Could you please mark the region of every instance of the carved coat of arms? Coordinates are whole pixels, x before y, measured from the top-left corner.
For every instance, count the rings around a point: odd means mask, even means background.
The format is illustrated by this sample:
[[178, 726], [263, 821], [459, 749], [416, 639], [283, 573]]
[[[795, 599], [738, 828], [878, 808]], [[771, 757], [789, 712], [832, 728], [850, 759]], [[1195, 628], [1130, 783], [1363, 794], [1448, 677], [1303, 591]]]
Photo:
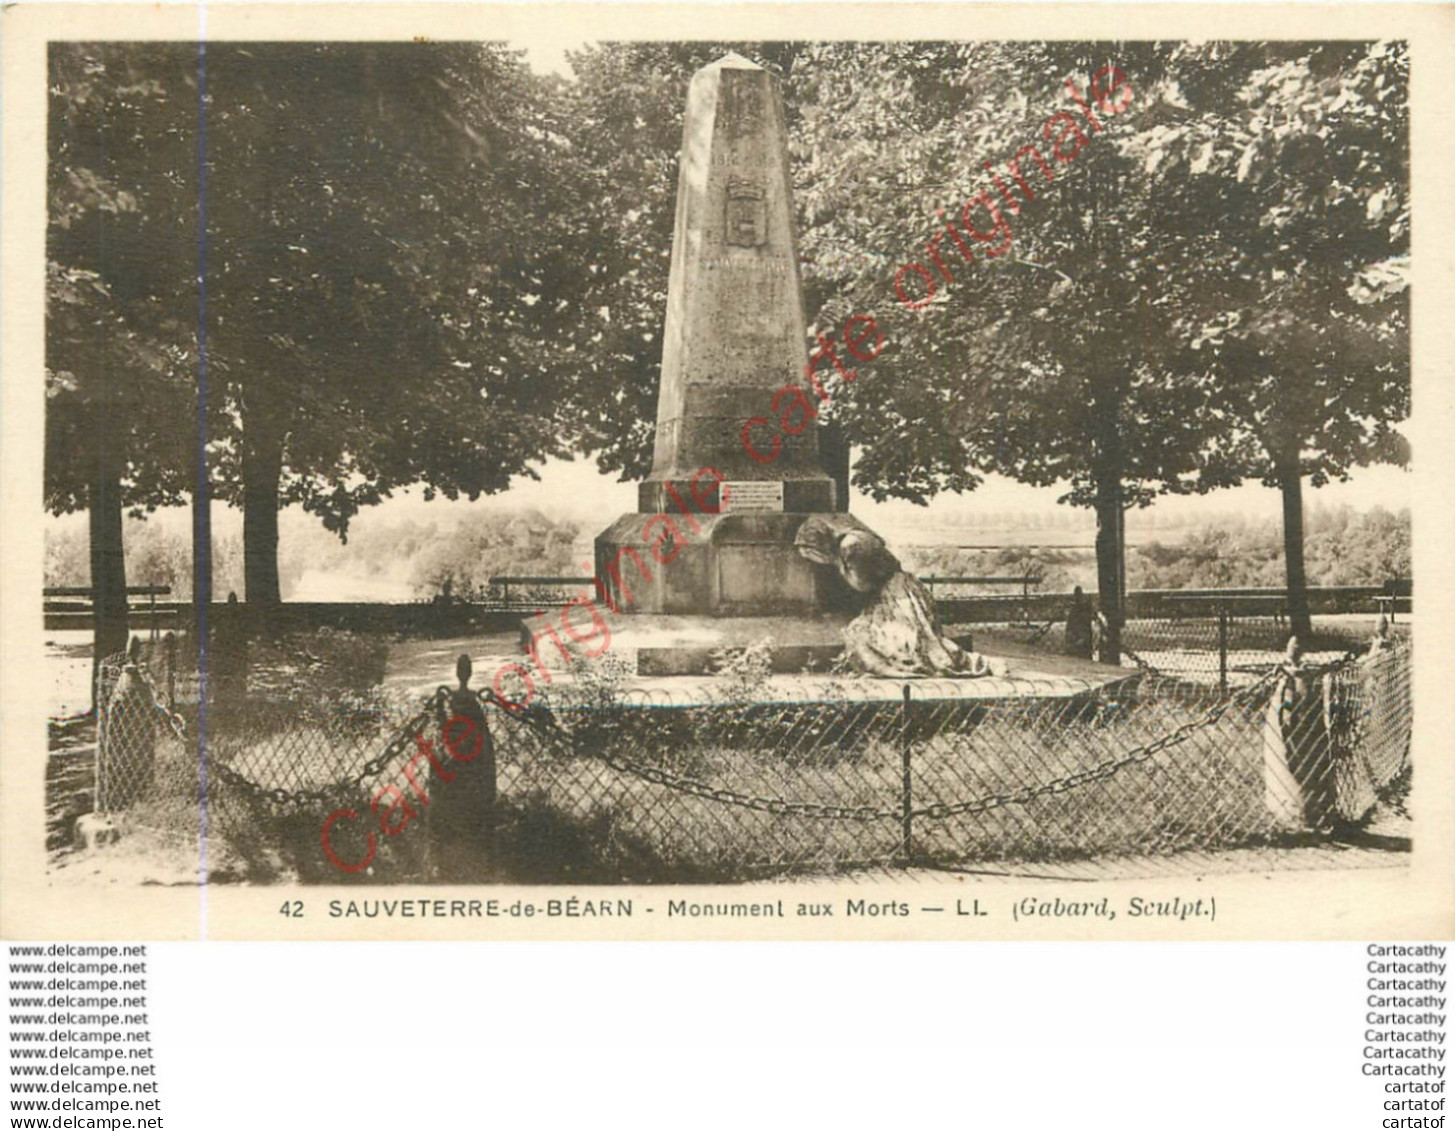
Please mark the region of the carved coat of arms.
[[731, 178], [727, 186], [726, 209], [726, 240], [729, 245], [744, 247], [756, 247], [764, 245], [767, 238], [767, 208], [765, 191], [759, 183], [739, 178]]

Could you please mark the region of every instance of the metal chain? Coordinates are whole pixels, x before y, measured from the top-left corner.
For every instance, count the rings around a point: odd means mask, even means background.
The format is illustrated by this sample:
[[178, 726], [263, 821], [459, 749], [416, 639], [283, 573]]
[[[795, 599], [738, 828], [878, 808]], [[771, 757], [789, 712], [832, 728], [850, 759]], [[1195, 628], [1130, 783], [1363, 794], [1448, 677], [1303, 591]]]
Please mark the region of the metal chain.
[[1054, 616], [1045, 623], [1034, 630], [1024, 643], [1031, 644], [1038, 642], [1057, 624], [1065, 619], [1065, 614], [1058, 616]]
[[[1368, 650], [1368, 644], [1356, 644], [1345, 650], [1343, 654], [1335, 659], [1319, 665], [1309, 665], [1301, 668], [1299, 674], [1306, 676], [1322, 676], [1350, 666], [1365, 655]], [[1280, 669], [1286, 670], [1285, 665], [1280, 665]]]
[[219, 765], [217, 769], [221, 776], [250, 796], [277, 806], [327, 803], [336, 797], [356, 792], [367, 781], [378, 776], [407, 750], [428, 723], [442, 701], [437, 691], [427, 699], [421, 709], [402, 726], [378, 754], [366, 761], [358, 773], [322, 788], [307, 790], [287, 790], [280, 787], [261, 787], [229, 766]]
[[[1372, 764], [1366, 742], [1369, 711], [1367, 705], [1350, 724], [1353, 737], [1332, 747], [1333, 756], [1347, 758], [1355, 754], [1371, 784], [1380, 780], [1382, 776]], [[1324, 677], [1353, 666], [1368, 655], [1368, 645], [1357, 645], [1346, 650], [1343, 656], [1324, 665], [1308, 667], [1291, 673], [1287, 665], [1281, 665], [1280, 670], [1289, 675]], [[1372, 787], [1377, 797], [1383, 800], [1391, 785], [1409, 764], [1409, 748], [1406, 744], [1401, 756], [1399, 768], [1381, 785]]]
[[[1228, 710], [1254, 699], [1281, 673], [1277, 667], [1234, 696], [1210, 709], [1203, 718], [1194, 720], [1114, 761], [1015, 793], [988, 797], [951, 805], [937, 804], [912, 810], [910, 815], [940, 819], [952, 816], [982, 812], [1009, 804], [1022, 803], [1042, 795], [1064, 792], [1090, 782], [1110, 777], [1125, 767], [1146, 761], [1160, 752], [1186, 741], [1196, 731], [1214, 725]], [[757, 797], [670, 773], [658, 767], [645, 765], [605, 751], [597, 756], [610, 768], [692, 796], [777, 815], [796, 815], [811, 818], [867, 821], [903, 818], [902, 809], [865, 806], [852, 807]], [[523, 713], [510, 710], [488, 693], [481, 693], [480, 701], [506, 711], [511, 718], [522, 719]], [[557, 731], [555, 737], [565, 737]]]
[[777, 815], [794, 815], [811, 818], [865, 821], [899, 818], [902, 810], [863, 806], [854, 807], [756, 797], [691, 779], [672, 775], [656, 767], [644, 765], [607, 753], [598, 755], [604, 763], [613, 769], [680, 792], [710, 800]]
[[[1149, 674], [1162, 674], [1157, 668], [1131, 648], [1119, 635], [1118, 642], [1121, 654], [1132, 660], [1135, 665], [1142, 671]], [[1111, 628], [1102, 611], [1098, 608], [1095, 612], [1097, 622], [1105, 633], [1110, 633]]]
[[136, 663], [135, 669], [148, 693], [153, 707], [166, 721], [170, 729], [179, 740], [185, 744], [187, 740], [185, 720], [175, 711], [165, 705], [152, 681], [150, 673], [146, 667]]
[[[910, 811], [912, 816], [942, 819], [1028, 802], [1036, 797], [1063, 792], [1106, 778], [1187, 740], [1194, 732], [1216, 724], [1227, 711], [1252, 699], [1287, 670], [1279, 664], [1232, 698], [1211, 708], [1203, 718], [1189, 722], [1113, 761], [1020, 791], [953, 804], [939, 803]], [[902, 818], [901, 809], [866, 806], [845, 806], [758, 797], [684, 777], [605, 752], [600, 759], [612, 769], [685, 794], [775, 815], [795, 815], [808, 818], [866, 821]], [[381, 773], [406, 751], [434, 714], [446, 706], [452, 690], [442, 686], [426, 699], [421, 709], [398, 730], [393, 738], [353, 776], [320, 789], [298, 790], [262, 787], [226, 764], [217, 765], [214, 772], [252, 799], [279, 806], [325, 803], [343, 793], [352, 792]], [[554, 739], [565, 739], [565, 734], [537, 711], [513, 709], [489, 691], [470, 689], [478, 700]], [[185, 721], [162, 702], [145, 668], [137, 667], [155, 709], [180, 741], [187, 742]], [[1344, 656], [1319, 670], [1320, 674], [1351, 664], [1364, 650], [1352, 647]], [[1148, 673], [1156, 670], [1129, 649], [1123, 649]], [[1054, 620], [1039, 631], [1049, 630]]]
[[[633, 761], [608, 752], [603, 752], [595, 756], [612, 769], [689, 795], [776, 815], [795, 815], [812, 818], [868, 821], [899, 817], [900, 809], [842, 806], [753, 796], [670, 773], [662, 769]], [[568, 736], [539, 712], [512, 708], [489, 691], [476, 691], [475, 695], [484, 705], [496, 708], [512, 720], [526, 723], [544, 736], [557, 741], [569, 741]]]
[[1190, 721], [1161, 737], [1136, 749], [1119, 759], [1067, 775], [1047, 783], [1011, 793], [995, 795], [955, 804], [939, 803], [912, 810], [910, 816], [935, 819], [981, 813], [1012, 804], [1022, 804], [1041, 796], [1065, 792], [1092, 782], [1107, 779], [1129, 766], [1147, 761], [1158, 753], [1182, 743], [1198, 731], [1216, 724], [1231, 709], [1253, 700], [1282, 673], [1275, 667], [1254, 683], [1227, 700], [1210, 708], [1203, 718]]
[[[432, 714], [447, 700], [448, 690], [441, 688], [427, 698], [420, 711], [404, 724], [378, 754], [368, 760], [357, 774], [324, 788], [297, 790], [261, 786], [230, 766], [220, 763], [212, 767], [217, 775], [254, 800], [280, 806], [327, 803], [339, 795], [356, 791], [366, 781], [377, 776], [405, 751], [429, 721]], [[185, 745], [188, 741], [185, 719], [164, 705], [146, 669], [137, 664], [137, 671], [150, 696], [153, 706], [166, 720], [175, 737]]]

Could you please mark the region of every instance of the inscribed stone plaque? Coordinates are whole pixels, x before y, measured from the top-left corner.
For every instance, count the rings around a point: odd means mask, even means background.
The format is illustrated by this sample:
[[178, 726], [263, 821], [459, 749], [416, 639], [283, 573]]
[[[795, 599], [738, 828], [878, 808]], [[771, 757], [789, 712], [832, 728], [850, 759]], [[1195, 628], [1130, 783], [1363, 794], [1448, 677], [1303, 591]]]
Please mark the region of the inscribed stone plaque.
[[723, 513], [749, 513], [782, 512], [784, 508], [784, 490], [782, 481], [736, 481], [723, 483], [722, 488], [724, 495]]

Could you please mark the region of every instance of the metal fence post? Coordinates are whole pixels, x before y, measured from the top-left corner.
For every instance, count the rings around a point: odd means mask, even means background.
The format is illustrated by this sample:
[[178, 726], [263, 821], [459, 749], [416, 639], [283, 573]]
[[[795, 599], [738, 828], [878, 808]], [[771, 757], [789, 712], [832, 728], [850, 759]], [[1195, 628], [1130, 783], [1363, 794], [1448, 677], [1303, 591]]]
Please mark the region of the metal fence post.
[[1221, 695], [1226, 696], [1228, 692], [1228, 641], [1229, 617], [1226, 603], [1219, 603], [1218, 610], [1218, 644], [1219, 666], [1219, 686]]
[[902, 769], [901, 821], [902, 851], [906, 865], [913, 861], [912, 820], [911, 746], [910, 737], [910, 719], [911, 687], [906, 683], [903, 688], [903, 701], [901, 719], [900, 738]]
[[175, 632], [168, 632], [163, 639], [164, 660], [167, 671], [167, 686], [168, 706], [170, 710], [175, 711], [177, 706], [176, 697], [177, 639]]

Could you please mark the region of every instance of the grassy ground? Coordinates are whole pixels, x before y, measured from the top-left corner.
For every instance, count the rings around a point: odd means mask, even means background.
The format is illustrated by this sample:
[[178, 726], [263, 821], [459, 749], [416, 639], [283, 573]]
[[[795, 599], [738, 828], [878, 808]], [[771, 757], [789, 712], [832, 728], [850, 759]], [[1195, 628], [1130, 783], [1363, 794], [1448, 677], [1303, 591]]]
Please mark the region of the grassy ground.
[[[978, 803], [977, 812], [941, 818], [929, 813], [913, 819], [913, 840], [918, 861], [946, 865], [980, 861], [1044, 861], [1270, 841], [1278, 833], [1264, 803], [1258, 710], [1234, 711], [1146, 761], [1134, 760], [1153, 741], [1205, 717], [1206, 700], [1157, 700], [1096, 708], [1068, 703], [1000, 704], [963, 711], [932, 706], [910, 725], [910, 807]], [[835, 870], [901, 859], [904, 766], [898, 713], [862, 710], [845, 722], [843, 710], [790, 712], [779, 708], [743, 722], [730, 737], [687, 712], [666, 712], [598, 739], [587, 726], [572, 744], [509, 736], [521, 724], [500, 720], [500, 745], [512, 753], [501, 765], [507, 794], [530, 793], [577, 820], [608, 815], [610, 839], [649, 843], [668, 870], [733, 875], [768, 870]], [[653, 770], [732, 795], [722, 800], [645, 779]], [[638, 772], [607, 765], [591, 751], [598, 746], [625, 757]], [[814, 813], [813, 805], [867, 810], [859, 820]], [[1078, 774], [1101, 770], [1106, 776], [1060, 791], [1055, 787]], [[795, 812], [773, 812], [770, 802], [787, 802]]]

